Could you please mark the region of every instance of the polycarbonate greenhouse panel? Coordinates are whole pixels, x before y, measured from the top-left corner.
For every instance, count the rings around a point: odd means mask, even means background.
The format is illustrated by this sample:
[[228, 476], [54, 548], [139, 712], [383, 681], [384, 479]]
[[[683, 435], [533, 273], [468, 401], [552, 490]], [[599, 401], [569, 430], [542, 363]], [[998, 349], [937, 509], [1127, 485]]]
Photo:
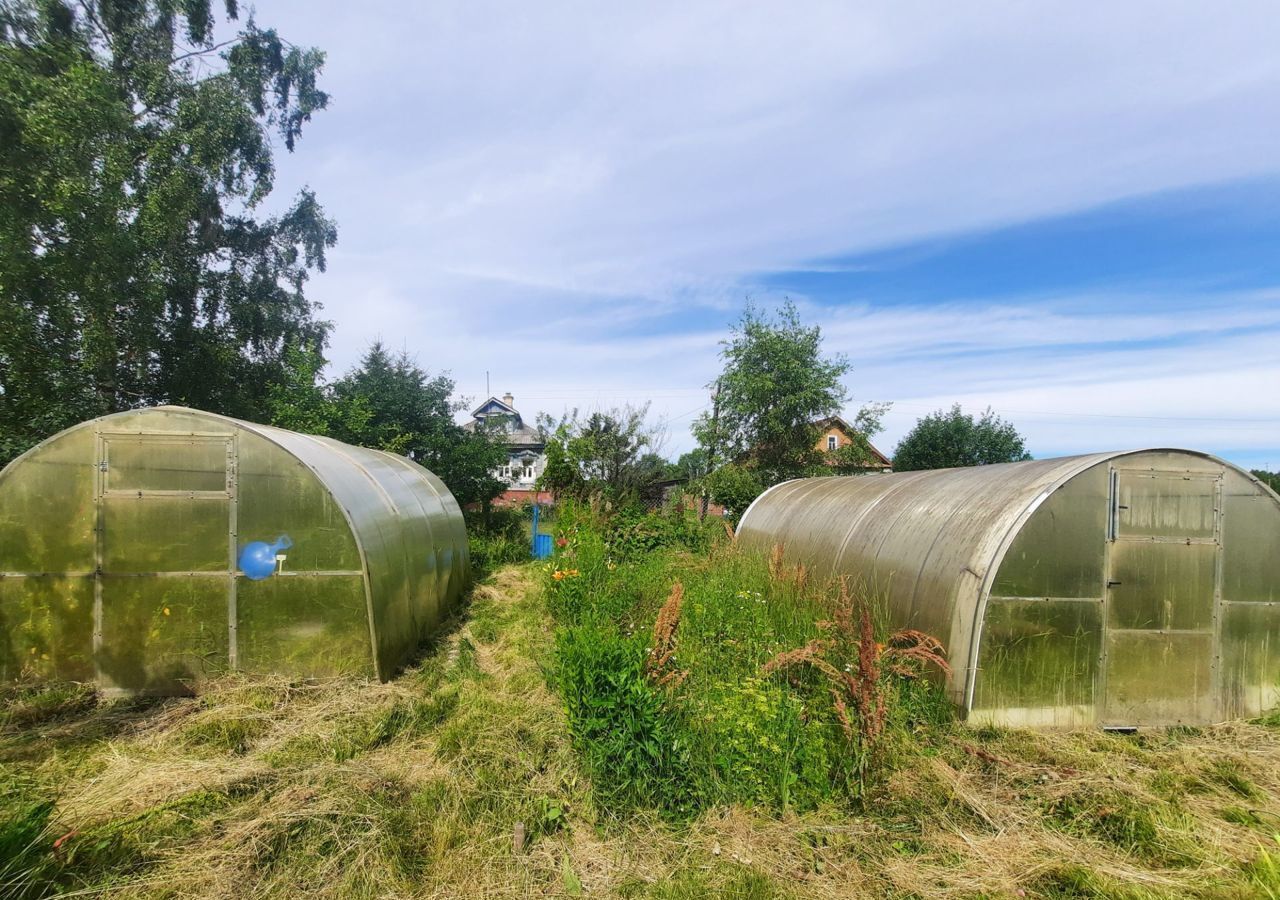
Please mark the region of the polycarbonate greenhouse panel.
[[101, 633], [95, 657], [103, 686], [127, 691], [161, 694], [181, 692], [187, 684], [224, 673], [229, 669], [229, 639], [227, 610], [228, 576], [199, 574], [181, 577], [103, 577], [101, 588]]
[[90, 578], [82, 576], [32, 576], [24, 578], [0, 578], [0, 679], [17, 679], [27, 672], [36, 678], [92, 681], [95, 676], [92, 629], [84, 624], [92, 622], [94, 611], [94, 585]]
[[1256, 717], [1280, 705], [1280, 681], [1275, 677], [1280, 665], [1280, 604], [1262, 603], [1230, 604], [1225, 611], [1222, 631], [1223, 639], [1222, 657], [1224, 661], [1222, 680], [1224, 699], [1224, 717]]
[[1099, 673], [1102, 603], [1095, 600], [993, 600], [987, 608], [979, 665], [982, 676], [978, 684], [971, 715], [976, 722], [993, 719], [1022, 726], [1071, 727], [1089, 722], [1093, 717]]
[[239, 586], [237, 601], [238, 611], [238, 658], [241, 668], [250, 671], [268, 671], [276, 669], [307, 677], [321, 677], [370, 671], [370, 646], [367, 609], [363, 579], [361, 575], [335, 576], [298, 572], [259, 581], [246, 581]]
[[1280, 672], [1280, 580], [1280, 497], [1239, 468], [1196, 451], [1148, 450], [935, 471], [796, 480], [770, 488], [745, 512], [738, 530], [740, 544], [765, 552], [780, 544], [788, 561], [803, 562], [821, 576], [845, 576], [888, 609], [891, 626], [924, 629], [944, 642], [952, 665], [949, 694], [976, 720], [1015, 725], [1075, 726], [1098, 723], [1119, 727], [1210, 722], [1231, 715], [1255, 714], [1276, 701]]
[[238, 504], [237, 529], [244, 539], [266, 539], [287, 533], [293, 541], [284, 566], [284, 571], [356, 571], [361, 569], [360, 552], [342, 508], [324, 483], [299, 459], [257, 434], [244, 433], [238, 443], [237, 500]]
[[25, 457], [21, 472], [17, 473], [16, 462], [5, 469], [0, 490], [0, 573], [92, 573], [95, 567], [94, 537], [97, 520], [94, 493], [96, 471], [89, 462], [95, 457], [95, 436], [92, 430], [73, 430], [42, 446], [42, 452]]
[[1129, 630], [1107, 629], [1105, 643], [1105, 697], [1100, 718], [1104, 725], [1119, 727], [1208, 723], [1215, 719], [1213, 688], [1213, 634], [1208, 632], [1171, 633], [1154, 630]]
[[[174, 406], [104, 416], [54, 436], [0, 471], [0, 676], [95, 677], [110, 689], [167, 694], [228, 670], [277, 671], [309, 676], [357, 672], [389, 678], [453, 610], [469, 576], [465, 527], [459, 506], [439, 479], [407, 458]], [[240, 571], [241, 553], [256, 547], [267, 553]]]
[[1224, 493], [1223, 552], [1223, 600], [1233, 603], [1280, 603], [1280, 534], [1274, 526], [1274, 510], [1271, 497], [1260, 491], [1231, 490], [1232, 484], [1229, 479]]
[[[1075, 598], [1101, 598], [1107, 545], [1107, 467], [1095, 466], [1072, 479], [1069, 489], [1054, 491], [1018, 531], [1003, 559], [992, 587], [992, 597]], [[1047, 555], [1042, 551], [1048, 545], [1063, 551]]]

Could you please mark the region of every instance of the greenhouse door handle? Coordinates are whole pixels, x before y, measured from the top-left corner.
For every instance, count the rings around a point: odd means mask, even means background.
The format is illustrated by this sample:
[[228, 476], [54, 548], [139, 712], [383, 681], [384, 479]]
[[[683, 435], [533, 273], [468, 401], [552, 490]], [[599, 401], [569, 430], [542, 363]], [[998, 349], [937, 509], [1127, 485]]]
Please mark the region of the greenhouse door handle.
[[1121, 581], [1110, 580], [1105, 584], [1109, 588], [1123, 584]]

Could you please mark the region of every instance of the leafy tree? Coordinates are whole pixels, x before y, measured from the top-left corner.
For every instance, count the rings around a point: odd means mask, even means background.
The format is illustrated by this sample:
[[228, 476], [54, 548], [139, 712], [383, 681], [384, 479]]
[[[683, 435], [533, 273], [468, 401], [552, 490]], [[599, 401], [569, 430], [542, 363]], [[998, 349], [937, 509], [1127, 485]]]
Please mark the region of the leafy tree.
[[316, 84], [325, 56], [316, 49], [295, 47], [251, 19], [239, 23], [235, 0], [225, 2], [226, 22], [239, 30], [218, 41], [212, 1], [5, 0], [0, 6], [0, 436], [0, 463], [55, 430], [92, 416], [156, 402], [176, 402], [250, 418], [262, 418], [272, 386], [287, 377], [289, 347], [323, 348], [329, 325], [316, 320], [302, 289], [311, 270], [324, 268], [326, 249], [336, 241], [336, 230], [308, 189], [278, 216], [259, 215], [274, 181], [273, 131], [291, 152], [307, 120], [329, 100]]
[[988, 407], [976, 421], [956, 404], [948, 411], [940, 410], [921, 419], [897, 446], [893, 460], [894, 470], [903, 471], [982, 465], [1027, 460], [1032, 457], [1026, 452], [1024, 440], [1012, 424], [997, 417]]
[[775, 318], [768, 317], [749, 304], [721, 350], [724, 368], [717, 382], [718, 417], [706, 412], [694, 423], [693, 432], [703, 447], [714, 448], [721, 459], [737, 459], [749, 456], [765, 482], [771, 483], [801, 474], [819, 460], [817, 420], [838, 412], [848, 397], [841, 380], [851, 369], [844, 355], [823, 357], [821, 329], [803, 325], [794, 304], [787, 300]]
[[324, 384], [322, 374], [326, 361], [315, 344], [301, 345], [291, 343], [286, 347], [280, 378], [269, 386], [265, 402], [268, 420], [272, 425], [304, 433], [328, 436], [362, 434], [368, 428], [371, 412], [361, 397], [355, 397], [340, 401], [334, 397], [331, 389]]
[[385, 450], [410, 457], [439, 476], [461, 504], [479, 503], [486, 507], [506, 486], [492, 473], [507, 460], [507, 448], [500, 435], [486, 431], [470, 432], [456, 423], [453, 415], [464, 407], [463, 401], [453, 398], [454, 382], [444, 373], [431, 377], [404, 352], [391, 355], [381, 343], [372, 344], [359, 365], [333, 384], [330, 390], [332, 436], [351, 443]]
[[710, 483], [713, 498], [730, 508], [742, 507], [743, 492], [756, 484], [758, 491], [784, 480], [815, 474], [860, 470], [864, 463], [871, 460], [869, 438], [881, 430], [880, 422], [888, 404], [868, 404], [854, 418], [862, 439], [833, 459], [817, 446], [820, 432], [816, 422], [839, 412], [849, 397], [842, 381], [851, 369], [844, 355], [823, 356], [821, 327], [803, 325], [794, 304], [787, 300], [774, 318], [767, 316], [749, 304], [722, 349], [723, 371], [717, 382], [717, 412], [702, 414], [692, 429], [701, 446], [718, 461], [731, 461], [737, 469]]
[[549, 491], [556, 499], [562, 496], [576, 497], [584, 493], [585, 484], [581, 471], [570, 461], [566, 445], [567, 441], [563, 435], [555, 435], [546, 439], [544, 467], [537, 483], [537, 489]]
[[707, 477], [707, 488], [711, 499], [726, 509], [727, 517], [736, 523], [748, 507], [766, 488], [755, 469], [749, 466], [731, 463], [718, 468]]
[[638, 498], [645, 495], [654, 482], [666, 477], [666, 461], [654, 451], [662, 430], [647, 423], [648, 404], [640, 407], [625, 406], [620, 408], [594, 412], [581, 419], [576, 410], [556, 422], [546, 415], [539, 418], [539, 430], [547, 436], [547, 461], [538, 486], [556, 494], [580, 498], [599, 493], [620, 501]]
[[674, 471], [672, 477], [681, 477], [690, 482], [696, 482], [710, 473], [710, 455], [705, 447], [697, 447], [692, 450], [682, 454], [673, 466]]

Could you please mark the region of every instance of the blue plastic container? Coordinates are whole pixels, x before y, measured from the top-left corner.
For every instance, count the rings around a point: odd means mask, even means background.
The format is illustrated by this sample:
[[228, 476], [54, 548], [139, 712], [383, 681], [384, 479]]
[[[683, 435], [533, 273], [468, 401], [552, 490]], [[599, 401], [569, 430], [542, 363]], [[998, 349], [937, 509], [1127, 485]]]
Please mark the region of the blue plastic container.
[[540, 560], [545, 559], [551, 556], [553, 551], [552, 540], [552, 535], [541, 533], [533, 535], [533, 557]]
[[271, 576], [277, 569], [277, 553], [292, 547], [292, 542], [288, 535], [280, 535], [274, 543], [256, 541], [246, 545], [240, 553], [238, 560], [238, 568], [252, 581], [262, 580]]

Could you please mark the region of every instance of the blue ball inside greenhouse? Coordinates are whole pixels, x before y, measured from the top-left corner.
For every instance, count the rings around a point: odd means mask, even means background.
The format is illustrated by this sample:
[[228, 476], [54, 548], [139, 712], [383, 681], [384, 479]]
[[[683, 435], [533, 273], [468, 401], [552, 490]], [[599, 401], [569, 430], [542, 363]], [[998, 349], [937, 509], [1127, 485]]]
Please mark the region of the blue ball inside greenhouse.
[[292, 546], [292, 540], [286, 535], [281, 535], [274, 543], [257, 541], [247, 544], [240, 552], [238, 566], [247, 578], [254, 581], [266, 579], [276, 572], [276, 557], [279, 552]]

